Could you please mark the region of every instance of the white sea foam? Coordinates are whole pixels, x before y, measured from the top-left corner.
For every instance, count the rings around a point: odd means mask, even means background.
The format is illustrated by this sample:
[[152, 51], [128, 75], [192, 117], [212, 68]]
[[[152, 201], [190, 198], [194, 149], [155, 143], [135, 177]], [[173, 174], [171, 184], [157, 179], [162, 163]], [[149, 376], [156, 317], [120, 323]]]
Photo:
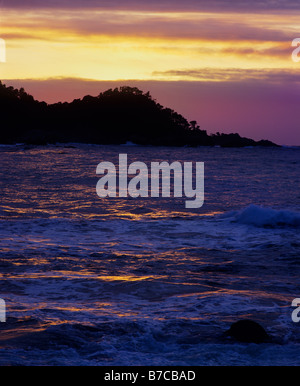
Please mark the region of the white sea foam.
[[255, 205], [251, 205], [241, 210], [228, 213], [225, 217], [232, 217], [237, 223], [255, 226], [258, 227], [270, 227], [274, 228], [283, 227], [300, 227], [300, 213], [298, 212], [287, 210], [277, 210], [270, 208], [262, 207]]
[[[130, 158], [146, 160], [177, 159], [181, 161], [205, 161], [207, 165], [205, 205], [199, 210], [182, 212], [182, 203], [175, 200], [98, 200], [95, 189], [95, 166], [103, 159], [117, 160], [120, 147], [71, 145], [63, 150], [55, 146], [9, 150], [1, 149], [0, 261], [1, 295], [7, 306], [7, 322], [3, 324], [1, 334], [9, 340], [1, 342], [0, 364], [41, 365], [253, 365], [299, 365], [300, 340], [298, 323], [293, 323], [291, 301], [299, 295], [299, 190], [299, 151], [294, 149], [169, 149], [130, 146]], [[241, 318], [250, 318], [260, 322], [278, 343], [255, 345], [222, 340], [221, 336], [231, 323]], [[287, 183], [295, 185], [287, 191]]]

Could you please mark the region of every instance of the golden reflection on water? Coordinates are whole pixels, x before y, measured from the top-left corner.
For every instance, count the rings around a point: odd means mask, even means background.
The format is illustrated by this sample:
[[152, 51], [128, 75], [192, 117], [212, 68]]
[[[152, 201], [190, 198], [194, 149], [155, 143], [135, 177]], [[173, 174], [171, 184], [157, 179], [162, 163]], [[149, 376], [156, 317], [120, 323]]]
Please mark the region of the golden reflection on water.
[[[31, 272], [16, 274], [10, 274], [9, 277], [11, 279], [40, 279], [44, 278], [55, 279], [64, 279], [68, 280], [75, 279], [82, 279], [80, 278], [88, 279], [99, 280], [107, 282], [114, 282], [118, 281], [129, 282], [134, 282], [152, 279], [165, 278], [168, 276], [160, 275], [142, 275], [138, 276], [134, 275], [98, 275], [94, 273], [87, 270], [82, 271], [78, 272], [70, 271], [64, 270], [66, 271], [60, 270], [62, 271], [33, 272]], [[34, 261], [34, 259], [30, 259], [29, 263], [34, 263], [31, 265], [39, 265], [39, 261]], [[6, 275], [0, 273], [0, 277], [6, 278]], [[21, 263], [16, 263], [16, 265], [24, 265]], [[46, 259], [43, 261], [47, 263]]]
[[[157, 279], [158, 276], [149, 275], [141, 276], [135, 276], [131, 275], [125, 276], [120, 276], [116, 275], [118, 276], [102, 276], [98, 277], [98, 279], [106, 281], [127, 281], [132, 282], [145, 280], [152, 279]], [[167, 276], [159, 276], [159, 278], [162, 278]]]
[[[140, 208], [125, 209], [123, 205], [116, 202], [114, 206], [110, 208], [109, 212], [105, 213], [105, 212], [98, 213], [96, 212], [90, 213], [87, 211], [91, 208], [92, 204], [86, 205], [73, 204], [69, 199], [68, 204], [67, 213], [69, 217], [88, 220], [93, 219], [98, 219], [109, 220], [114, 218], [131, 220], [132, 221], [151, 220], [155, 220], [175, 218], [210, 217], [224, 213], [220, 211], [212, 211], [204, 213], [177, 211], [172, 210], [172, 211], [160, 209], [160, 210], [149, 210], [142, 208], [140, 213], [136, 213]], [[32, 201], [28, 207], [4, 206], [3, 205], [2, 210], [5, 214], [5, 216], [0, 216], [1, 219], [7, 216], [19, 218], [20, 216], [29, 217], [40, 215], [45, 218], [59, 219], [62, 216], [63, 203], [56, 200], [55, 201], [49, 200], [47, 202], [47, 206], [39, 208], [35, 208], [35, 204], [43, 205], [38, 197], [36, 201]], [[52, 204], [50, 208], [48, 207], [49, 203]], [[66, 211], [63, 214], [66, 215]]]
[[[139, 205], [139, 197], [128, 203], [127, 199], [111, 199], [109, 198], [100, 200], [96, 203], [91, 201], [84, 204], [79, 204], [77, 199], [75, 200], [71, 197], [59, 199], [43, 198], [37, 195], [36, 197], [32, 197], [24, 204], [16, 201], [11, 205], [6, 205], [2, 206], [2, 216], [0, 213], [0, 219], [15, 218], [32, 218], [59, 219], [66, 216], [75, 220], [100, 220], [107, 221], [116, 219], [121, 220], [126, 220], [136, 222], [146, 220], [182, 219], [203, 218], [213, 217], [222, 214], [222, 211], [195, 212], [180, 210], [155, 208], [155, 199], [145, 205]], [[87, 192], [85, 197], [90, 197], [92, 192]]]

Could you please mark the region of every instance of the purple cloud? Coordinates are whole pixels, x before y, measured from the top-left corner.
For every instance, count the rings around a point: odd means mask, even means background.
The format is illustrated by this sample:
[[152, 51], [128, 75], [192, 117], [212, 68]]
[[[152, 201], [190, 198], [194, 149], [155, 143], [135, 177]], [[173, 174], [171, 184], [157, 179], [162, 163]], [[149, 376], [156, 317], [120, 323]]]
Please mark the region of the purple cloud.
[[[244, 22], [237, 17], [232, 15], [221, 17], [211, 14], [207, 15], [198, 14], [196, 16], [188, 14], [184, 15], [180, 18], [161, 13], [156, 14], [150, 13], [131, 13], [113, 12], [112, 10], [88, 12], [88, 10], [80, 11], [72, 9], [72, 13], [68, 10], [60, 10], [60, 12], [55, 12], [51, 10], [37, 11], [27, 15], [26, 12], [15, 19], [9, 18], [7, 23], [4, 16], [2, 19], [2, 24], [11, 23], [16, 27], [31, 29], [31, 33], [27, 32], [32, 38], [41, 39], [48, 39], [44, 36], [39, 36], [38, 31], [46, 27], [55, 30], [59, 30], [63, 32], [69, 31], [73, 33], [84, 35], [106, 35], [116, 36], [121, 35], [147, 37], [157, 37], [205, 40], [242, 40], [282, 42], [287, 42], [290, 47], [290, 42], [294, 37], [290, 30], [286, 29], [276, 29], [276, 23], [264, 25], [261, 21], [254, 24], [246, 20]], [[19, 32], [10, 32], [11, 36], [1, 36], [7, 39], [14, 36]], [[255, 50], [255, 47], [249, 47], [248, 53], [249, 55], [251, 50]], [[24, 35], [18, 37], [24, 40]]]
[[179, 10], [184, 11], [236, 11], [245, 12], [250, 11], [289, 10], [299, 10], [299, 0], [254, 0], [250, 1], [240, 0], [209, 0], [211, 1], [203, 0], [150, 0], [125, 0], [52, 0], [2, 0], [2, 6], [12, 8], [18, 7], [27, 8], [89, 8], [118, 9], [153, 10], [159, 10], [174, 11]]
[[300, 68], [297, 70], [273, 69], [247, 69], [231, 68], [227, 69], [209, 68], [203, 68], [199, 69], [171, 70], [160, 72], [155, 70], [152, 75], [157, 76], [170, 78], [171, 76], [174, 80], [178, 79], [180, 80], [184, 79], [219, 81], [227, 82], [228, 81], [232, 82], [241, 81], [261, 81], [271, 83], [280, 83], [284, 84], [291, 83], [300, 83]]

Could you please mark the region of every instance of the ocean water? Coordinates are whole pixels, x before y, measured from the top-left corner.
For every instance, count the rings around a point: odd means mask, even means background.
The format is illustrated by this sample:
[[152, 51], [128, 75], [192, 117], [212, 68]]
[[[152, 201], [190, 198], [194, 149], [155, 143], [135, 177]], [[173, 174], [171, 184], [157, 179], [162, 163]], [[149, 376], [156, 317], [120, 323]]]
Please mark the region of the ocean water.
[[[64, 145], [40, 147], [29, 147], [21, 145], [0, 147], [0, 181], [1, 191], [0, 214], [0, 296], [6, 302], [6, 322], [0, 323], [0, 365], [97, 365], [101, 366], [130, 365], [206, 366], [221, 365], [300, 365], [300, 324], [292, 321], [292, 300], [300, 297], [300, 148], [253, 148], [235, 149], [213, 148], [171, 148], [128, 146]], [[107, 161], [117, 164], [120, 153], [128, 155], [128, 162], [139, 161], [149, 164], [153, 161], [205, 162], [205, 202], [200, 209], [185, 209], [185, 198], [99, 198], [96, 193], [98, 162]], [[272, 337], [271, 342], [259, 344], [238, 342], [223, 335], [233, 322], [245, 318], [250, 318], [260, 323]]]

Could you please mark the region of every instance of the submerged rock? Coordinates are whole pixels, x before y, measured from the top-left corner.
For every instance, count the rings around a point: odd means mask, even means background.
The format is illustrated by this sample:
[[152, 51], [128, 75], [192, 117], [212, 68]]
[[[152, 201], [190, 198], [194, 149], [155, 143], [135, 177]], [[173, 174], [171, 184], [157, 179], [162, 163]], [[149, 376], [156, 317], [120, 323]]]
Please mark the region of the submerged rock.
[[269, 336], [265, 330], [261, 325], [254, 321], [246, 319], [240, 320], [232, 324], [230, 328], [225, 333], [225, 335], [230, 336], [237, 340], [237, 341], [251, 343], [261, 343], [269, 341]]

